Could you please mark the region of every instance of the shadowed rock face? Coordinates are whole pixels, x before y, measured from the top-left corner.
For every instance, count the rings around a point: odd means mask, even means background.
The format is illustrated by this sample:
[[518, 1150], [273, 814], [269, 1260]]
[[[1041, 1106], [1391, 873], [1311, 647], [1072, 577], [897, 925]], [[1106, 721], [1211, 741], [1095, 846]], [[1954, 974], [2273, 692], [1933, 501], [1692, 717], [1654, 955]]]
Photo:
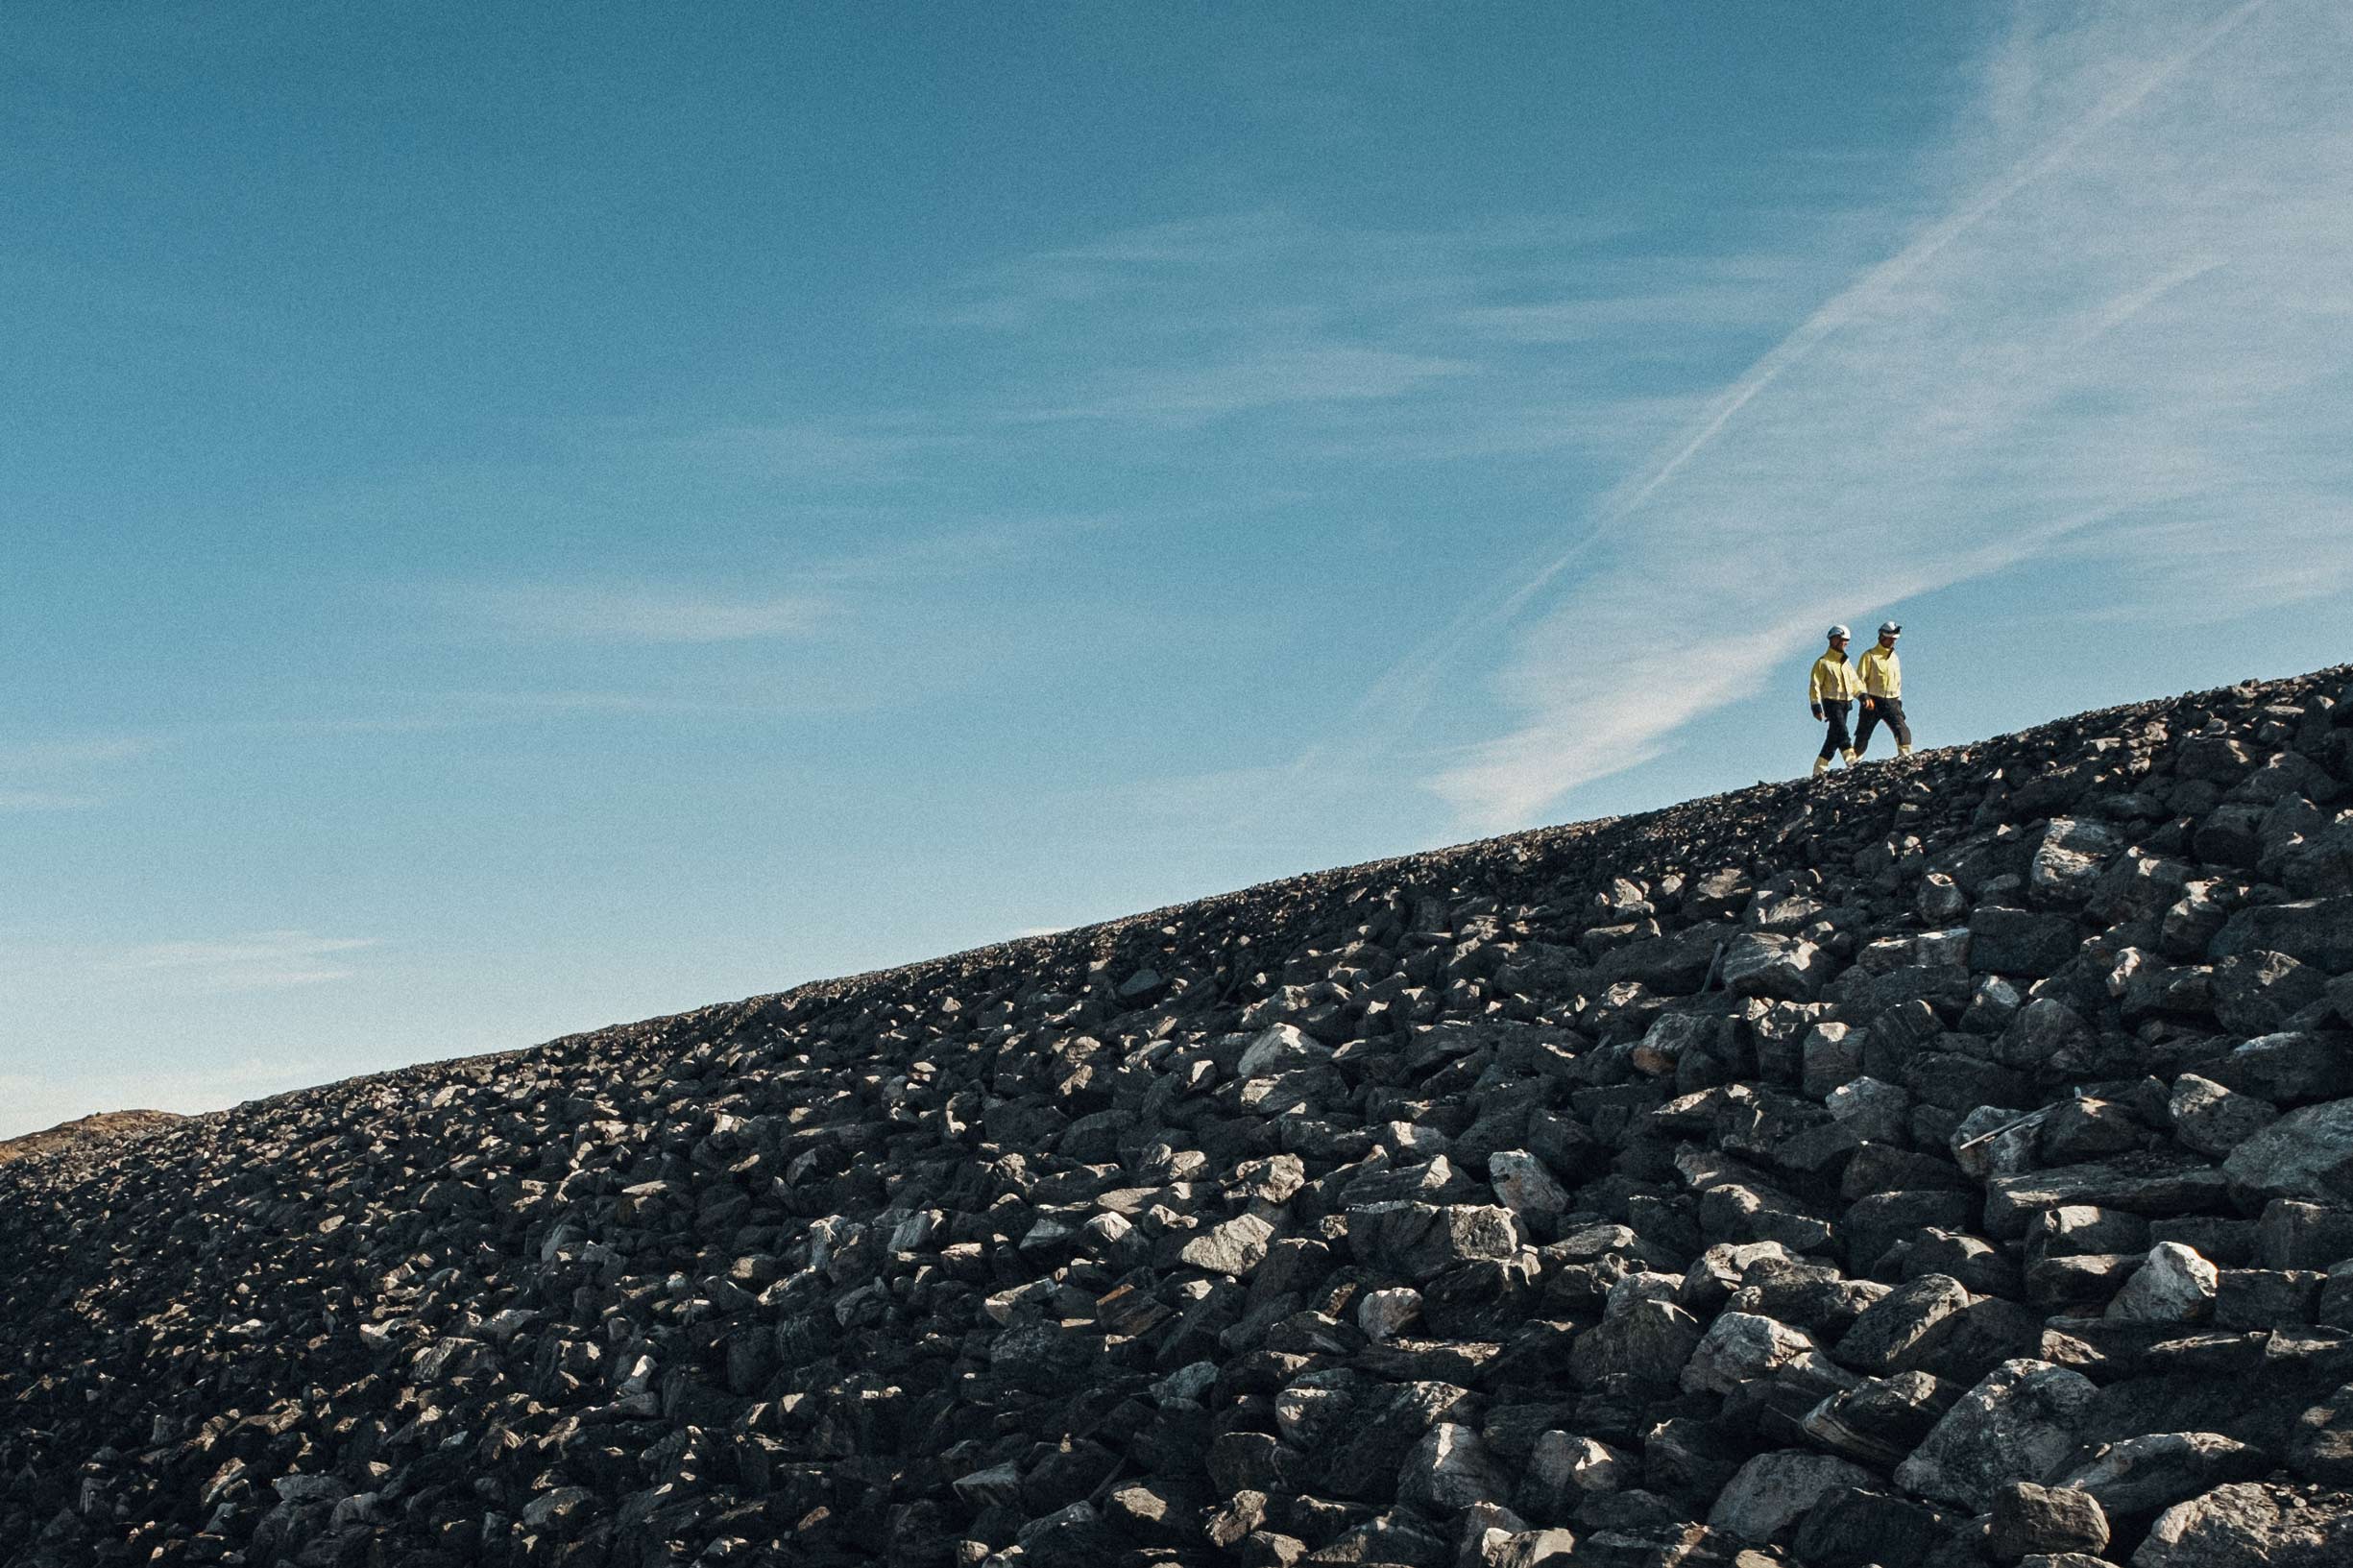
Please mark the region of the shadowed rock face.
[[1855, 772], [1299, 879], [1104, 926], [611, 1030], [276, 1098], [127, 1142], [75, 1140], [0, 1170], [0, 1563], [1004, 1563], [1959, 1564], [2096, 1544], [2114, 1562], [2353, 1561], [2344, 1430], [2353, 1387], [2353, 699], [2345, 668], [2114, 711]]

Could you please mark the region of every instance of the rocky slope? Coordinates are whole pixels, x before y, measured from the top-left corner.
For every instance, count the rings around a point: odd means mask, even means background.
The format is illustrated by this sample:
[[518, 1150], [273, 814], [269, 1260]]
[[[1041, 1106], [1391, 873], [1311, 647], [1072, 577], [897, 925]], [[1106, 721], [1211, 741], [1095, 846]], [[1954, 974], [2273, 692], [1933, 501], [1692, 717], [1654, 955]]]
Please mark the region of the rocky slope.
[[176, 1123], [183, 1118], [172, 1113], [149, 1110], [99, 1113], [0, 1142], [0, 1163], [57, 1151], [75, 1143], [103, 1139], [137, 1138]]
[[2353, 1280], [2353, 672], [2343, 669], [2102, 712], [1907, 761], [1288, 881], [1132, 920], [599, 1033], [276, 1098], [125, 1145], [78, 1145], [0, 1170], [0, 1562], [1204, 1564], [2035, 1564], [2312, 1568], [2352, 1557]]

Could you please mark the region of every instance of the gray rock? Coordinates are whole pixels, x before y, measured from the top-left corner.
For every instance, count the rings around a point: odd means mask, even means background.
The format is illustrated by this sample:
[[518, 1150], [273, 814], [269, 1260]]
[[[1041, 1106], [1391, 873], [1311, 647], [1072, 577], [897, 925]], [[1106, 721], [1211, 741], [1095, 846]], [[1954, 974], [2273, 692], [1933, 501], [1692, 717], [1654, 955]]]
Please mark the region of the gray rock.
[[1389, 1276], [1419, 1283], [1467, 1262], [1514, 1258], [1523, 1242], [1515, 1215], [1504, 1207], [1484, 1205], [1436, 1205], [1409, 1202], [1373, 1204], [1348, 1213], [1347, 1240], [1357, 1261]]
[[2094, 1033], [2081, 1015], [2056, 996], [2041, 996], [2026, 1002], [2003, 1031], [1999, 1048], [2003, 1064], [2023, 1068], [2038, 1068], [2062, 1059], [2062, 1053], [2082, 1050], [2094, 1038]]
[[2252, 905], [2231, 915], [2210, 943], [2210, 953], [2219, 960], [2235, 954], [2262, 952], [2282, 953], [2332, 976], [2353, 971], [2353, 895], [2288, 903]]
[[1704, 1332], [1689, 1314], [1666, 1300], [1644, 1299], [1636, 1302], [1623, 1312], [1611, 1314], [1600, 1325], [1574, 1339], [1569, 1369], [1580, 1383], [1590, 1387], [1616, 1376], [1659, 1385], [1678, 1382]]
[[1807, 1266], [1782, 1242], [1720, 1242], [1710, 1247], [1686, 1269], [1672, 1299], [1698, 1316], [1717, 1312], [1732, 1295], [1746, 1285], [1752, 1272], [1762, 1274], [1783, 1273]]
[[2133, 1568], [2339, 1568], [2353, 1557], [2353, 1510], [2341, 1496], [2315, 1508], [2285, 1487], [2256, 1483], [2238, 1483], [2219, 1486], [2199, 1497], [2174, 1505], [2159, 1516], [2131, 1560]]
[[1866, 1380], [1851, 1389], [1826, 1397], [1808, 1411], [1800, 1424], [1807, 1436], [1831, 1451], [1883, 1470], [1891, 1468], [1919, 1447], [1960, 1393], [1927, 1372], [1911, 1371], [1882, 1380]]
[[1820, 1350], [1809, 1335], [1770, 1318], [1735, 1312], [1719, 1315], [1698, 1341], [1679, 1377], [1686, 1391], [1728, 1392], [1740, 1384], [1771, 1376], [1789, 1363], [1805, 1362], [1807, 1366], [1835, 1383], [1849, 1381], [1833, 1372], [1820, 1372]]
[[2108, 858], [2123, 847], [2115, 832], [2099, 823], [2063, 818], [2051, 819], [2030, 861], [2027, 878], [2029, 891], [2037, 903], [2072, 907], [2087, 903]]
[[1901, 1144], [1908, 1124], [1913, 1098], [1904, 1089], [1865, 1075], [1839, 1086], [1825, 1098], [1825, 1106], [1835, 1121], [1852, 1126], [1862, 1139], [1886, 1144]]
[[2236, 1035], [2256, 1036], [2282, 1030], [2289, 1020], [2322, 998], [2325, 993], [2327, 975], [2282, 953], [2249, 952], [2226, 956], [2213, 966], [2212, 982], [2216, 1017], [2225, 1029]]
[[2338, 1208], [2329, 1204], [2306, 1204], [2298, 1199], [2270, 1199], [2254, 1230], [2254, 1256], [2235, 1259], [2230, 1263], [2257, 1263], [2267, 1269], [2325, 1269], [2353, 1256], [2353, 1208]]
[[1820, 1099], [1841, 1084], [1862, 1075], [1867, 1031], [1842, 1023], [1821, 1023], [1810, 1027], [1801, 1041], [1802, 1086], [1807, 1094]]
[[1520, 1150], [1501, 1150], [1489, 1157], [1488, 1167], [1492, 1185], [1497, 1199], [1516, 1215], [1551, 1215], [1565, 1211], [1569, 1205], [1567, 1194], [1544, 1164], [1532, 1153]]
[[1357, 1323], [1368, 1339], [1377, 1343], [1392, 1339], [1420, 1317], [1422, 1307], [1422, 1293], [1411, 1288], [1401, 1287], [1368, 1291], [1360, 1299], [1357, 1311]]
[[1876, 1480], [1870, 1472], [1847, 1460], [1801, 1450], [1783, 1450], [1759, 1455], [1745, 1462], [1719, 1493], [1707, 1518], [1709, 1526], [1747, 1541], [1761, 1545], [1792, 1534], [1798, 1522], [1827, 1495], [1844, 1489], [1869, 1487]]
[[2353, 1384], [2348, 1384], [2321, 1402], [2307, 1408], [2297, 1419], [2286, 1453], [2288, 1467], [2304, 1481], [2338, 1488], [2353, 1487]]
[[1827, 1494], [1803, 1520], [1791, 1548], [1795, 1559], [1808, 1568], [1879, 1568], [1886, 1564], [1908, 1565], [1928, 1562], [1953, 1538], [1958, 1522], [1931, 1507], [1878, 1489], [1854, 1488]]
[[1400, 1508], [1388, 1511], [1345, 1532], [1330, 1543], [1299, 1560], [1308, 1568], [1322, 1568], [1326, 1565], [1396, 1564], [1409, 1568], [1443, 1568], [1451, 1561], [1452, 1553], [1432, 1527], [1413, 1510]]
[[2353, 1095], [2353, 1037], [2339, 1031], [2287, 1029], [2246, 1040], [2207, 1069], [2207, 1075], [2228, 1087], [2282, 1106], [2300, 1105]]
[[2243, 1143], [2224, 1159], [2222, 1172], [2236, 1189], [2268, 1197], [2299, 1199], [2325, 1204], [2353, 1204], [2353, 1098], [2295, 1109]]
[[1797, 1001], [1810, 999], [1828, 977], [1831, 963], [1828, 955], [1811, 943], [1793, 936], [1748, 930], [1727, 944], [1720, 969], [1722, 983], [1733, 995]]
[[1960, 1325], [1959, 1314], [1970, 1304], [1970, 1291], [1958, 1281], [1946, 1275], [1930, 1273], [1908, 1282], [1866, 1309], [1838, 1340], [1833, 1355], [1840, 1363], [1868, 1374], [1885, 1374], [1912, 1369], [1921, 1363]]
[[1460, 1511], [1476, 1504], [1496, 1502], [1509, 1495], [1510, 1486], [1488, 1453], [1477, 1432], [1469, 1426], [1442, 1421], [1432, 1426], [1408, 1453], [1398, 1474], [1396, 1494], [1400, 1502], [1426, 1509]]
[[2328, 1276], [2318, 1270], [2265, 1269], [2224, 1269], [2220, 1272], [2214, 1307], [2214, 1322], [2220, 1329], [2265, 1329], [2315, 1322], [2318, 1295]]
[[2107, 1308], [2105, 1316], [2131, 1321], [2189, 1323], [2211, 1317], [2220, 1276], [2216, 1266], [2189, 1246], [2169, 1241], [2153, 1246]]
[[1998, 1488], [2011, 1482], [2043, 1478], [2074, 1451], [2084, 1419], [2098, 1389], [2081, 1374], [2036, 1360], [2006, 1361], [1963, 1395], [1894, 1474], [1898, 1484], [1916, 1494], [1982, 1512], [1988, 1508]]
[[1988, 906], [1974, 910], [1968, 926], [1971, 933], [1970, 967], [1976, 973], [2040, 977], [2051, 975], [2074, 955], [2084, 932], [2073, 916]]
[[2270, 1460], [2256, 1449], [2218, 1434], [2194, 1432], [2144, 1435], [2098, 1446], [2088, 1459], [2066, 1469], [2055, 1484], [2078, 1489], [2094, 1497], [2112, 1520], [2145, 1518], [2223, 1483], [2255, 1479], [2270, 1469]]
[[1182, 1263], [1192, 1266], [1236, 1277], [1248, 1275], [1265, 1260], [1274, 1232], [1272, 1224], [1256, 1215], [1246, 1213], [1225, 1221], [1184, 1242], [1177, 1253]]
[[1576, 1558], [1576, 1536], [1571, 1531], [1556, 1527], [1540, 1530], [1513, 1532], [1492, 1546], [1485, 1556], [1486, 1568], [1572, 1568]]
[[2250, 1096], [2239, 1094], [2210, 1079], [2186, 1073], [2175, 1079], [2168, 1105], [2176, 1140], [2197, 1152], [2220, 1160], [2278, 1119], [2279, 1111], [2274, 1105]]
[[1470, 1397], [1463, 1387], [1430, 1380], [1378, 1386], [1359, 1393], [1307, 1458], [1311, 1480], [1320, 1494], [1369, 1500], [1392, 1495], [1407, 1455], [1432, 1426], [1443, 1420], [1461, 1420], [1471, 1413]]
[[1557, 1495], [1570, 1499], [1587, 1494], [1617, 1490], [1639, 1477], [1639, 1461], [1633, 1456], [1590, 1436], [1554, 1429], [1540, 1434], [1530, 1455], [1528, 1476]]
[[2111, 1537], [2110, 1523], [2098, 1501], [2087, 1492], [2065, 1486], [2048, 1487], [2029, 1482], [2014, 1482], [1998, 1489], [1993, 1500], [1988, 1543], [1997, 1557], [2006, 1559], [2036, 1554], [2083, 1554], [2095, 1558], [2107, 1548]]
[[1990, 1178], [1985, 1206], [1986, 1233], [1999, 1240], [2021, 1237], [2036, 1212], [2067, 1205], [2089, 1205], [2118, 1209], [2151, 1217], [2211, 1212], [2226, 1203], [2229, 1185], [2222, 1170], [2192, 1156], [2156, 1151], [2106, 1161]]

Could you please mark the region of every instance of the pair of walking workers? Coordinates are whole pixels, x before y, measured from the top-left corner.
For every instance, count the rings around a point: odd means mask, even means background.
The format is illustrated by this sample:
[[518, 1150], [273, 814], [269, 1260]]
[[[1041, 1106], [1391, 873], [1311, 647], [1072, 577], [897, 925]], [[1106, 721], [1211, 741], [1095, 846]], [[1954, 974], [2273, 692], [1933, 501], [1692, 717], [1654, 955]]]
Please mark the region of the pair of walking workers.
[[[1809, 706], [1814, 718], [1827, 724], [1828, 732], [1812, 770], [1817, 776], [1827, 771], [1834, 755], [1851, 766], [1859, 760], [1877, 725], [1884, 721], [1897, 742], [1899, 757], [1912, 753], [1912, 738], [1903, 707], [1901, 667], [1895, 647], [1903, 627], [1891, 620], [1880, 625], [1877, 643], [1850, 664], [1846, 652], [1851, 634], [1843, 623], [1829, 628], [1827, 652], [1813, 664], [1809, 679]], [[1858, 700], [1862, 710], [1858, 727], [1850, 738], [1848, 714]]]

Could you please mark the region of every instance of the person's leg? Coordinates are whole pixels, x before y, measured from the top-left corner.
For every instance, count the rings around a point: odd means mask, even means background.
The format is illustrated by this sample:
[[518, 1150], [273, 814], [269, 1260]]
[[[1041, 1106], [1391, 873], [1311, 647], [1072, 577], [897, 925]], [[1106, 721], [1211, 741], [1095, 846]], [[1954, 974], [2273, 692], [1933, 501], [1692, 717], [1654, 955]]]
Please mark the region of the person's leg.
[[1885, 704], [1887, 721], [1899, 747], [1899, 755], [1909, 755], [1914, 744], [1901, 699], [1890, 699]]
[[1863, 702], [1856, 722], [1853, 746], [1854, 753], [1858, 759], [1867, 750], [1868, 742], [1880, 721], [1880, 713], [1878, 698]]
[[1824, 710], [1827, 719], [1827, 732], [1820, 759], [1826, 762], [1834, 756], [1851, 751], [1852, 745], [1848, 720], [1850, 704], [1843, 702], [1824, 703]]

